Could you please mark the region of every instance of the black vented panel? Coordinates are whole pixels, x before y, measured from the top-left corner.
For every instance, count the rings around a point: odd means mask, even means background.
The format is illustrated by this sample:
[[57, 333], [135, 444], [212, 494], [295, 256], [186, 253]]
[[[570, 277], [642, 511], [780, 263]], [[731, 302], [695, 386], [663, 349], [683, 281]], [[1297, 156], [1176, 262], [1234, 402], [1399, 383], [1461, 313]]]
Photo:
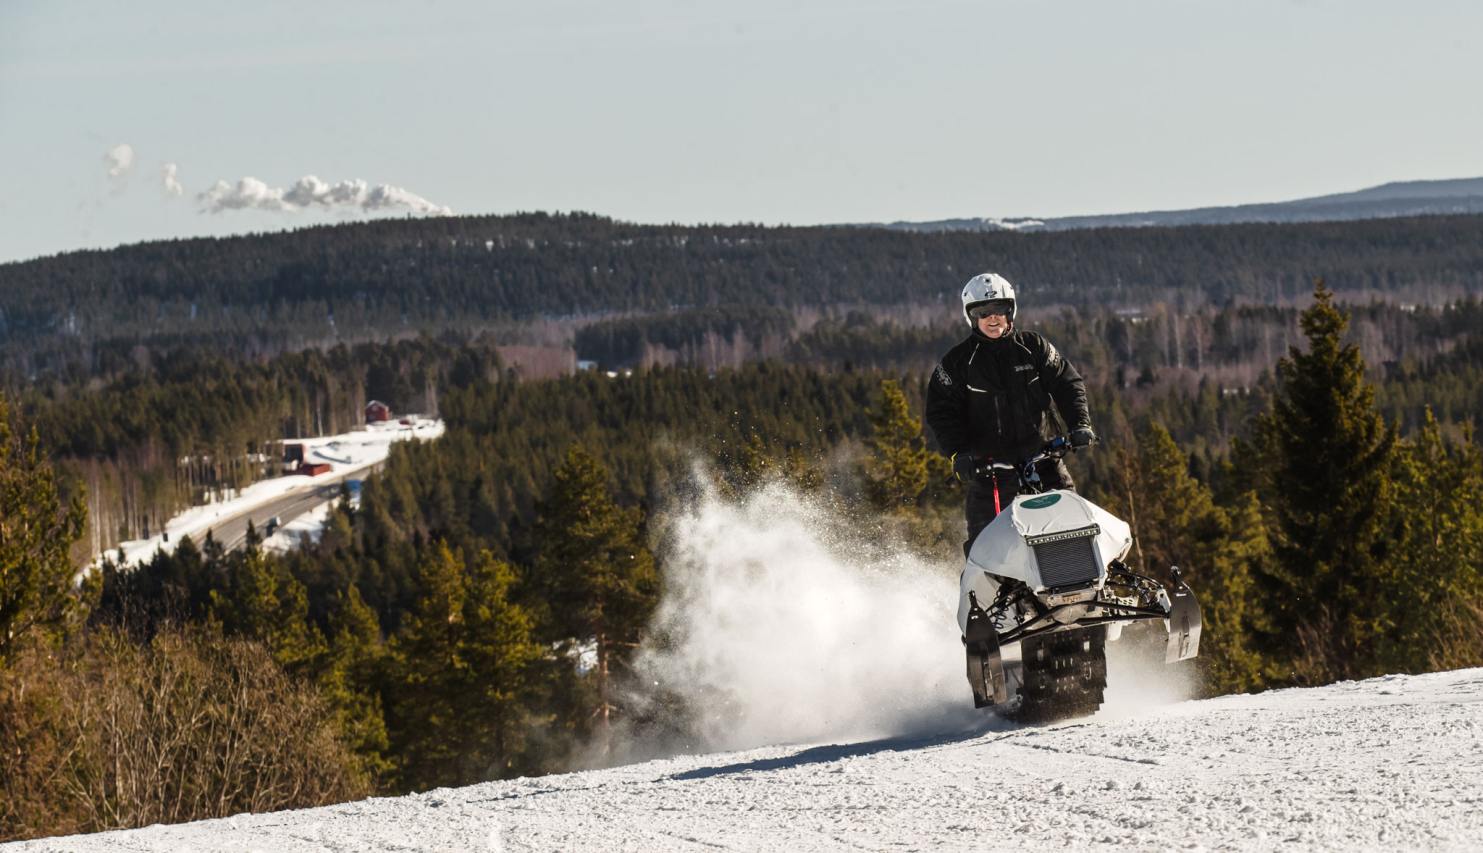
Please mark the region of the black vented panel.
[[1076, 537], [1041, 543], [1033, 546], [1043, 584], [1047, 587], [1060, 587], [1087, 583], [1097, 578], [1100, 573], [1093, 545], [1095, 536], [1078, 536]]

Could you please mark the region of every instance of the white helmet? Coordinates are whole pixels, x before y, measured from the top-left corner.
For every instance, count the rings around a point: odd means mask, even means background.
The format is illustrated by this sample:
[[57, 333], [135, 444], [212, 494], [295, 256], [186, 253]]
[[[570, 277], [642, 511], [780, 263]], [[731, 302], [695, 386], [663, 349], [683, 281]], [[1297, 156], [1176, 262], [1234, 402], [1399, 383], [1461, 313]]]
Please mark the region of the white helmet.
[[1009, 321], [1013, 322], [1018, 312], [1014, 287], [1006, 278], [995, 273], [983, 273], [974, 277], [967, 282], [962, 291], [963, 315], [970, 328], [976, 324], [969, 314], [970, 309], [983, 302], [1005, 300], [1010, 301]]

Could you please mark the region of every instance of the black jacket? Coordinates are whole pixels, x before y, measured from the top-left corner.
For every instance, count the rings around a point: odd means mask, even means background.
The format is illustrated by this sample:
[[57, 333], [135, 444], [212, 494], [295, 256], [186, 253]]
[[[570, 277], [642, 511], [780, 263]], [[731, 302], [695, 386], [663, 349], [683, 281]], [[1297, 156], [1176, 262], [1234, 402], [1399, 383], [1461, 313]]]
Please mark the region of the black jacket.
[[1016, 330], [998, 339], [989, 339], [976, 330], [944, 356], [929, 381], [926, 403], [926, 420], [944, 454], [968, 453], [1013, 463], [1031, 455], [1060, 430], [1052, 418], [1052, 400], [1067, 429], [1091, 426], [1084, 382], [1077, 370], [1039, 333]]

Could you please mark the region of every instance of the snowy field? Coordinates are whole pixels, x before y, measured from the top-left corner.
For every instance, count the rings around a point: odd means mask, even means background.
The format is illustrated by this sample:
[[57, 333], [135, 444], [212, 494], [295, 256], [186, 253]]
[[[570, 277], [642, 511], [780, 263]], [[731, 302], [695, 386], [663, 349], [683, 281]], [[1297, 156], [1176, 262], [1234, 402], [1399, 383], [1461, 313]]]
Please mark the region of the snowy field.
[[1483, 670], [1464, 670], [1180, 703], [1046, 727], [1016, 727], [986, 721], [962, 730], [845, 744], [781, 747], [667, 759], [603, 770], [494, 783], [328, 807], [11, 845], [17, 851], [309, 851], [839, 850], [1479, 850], [1483, 823]]
[[[182, 537], [189, 536], [199, 543], [208, 530], [283, 497], [315, 489], [325, 482], [363, 472], [386, 459], [391, 444], [405, 440], [431, 440], [441, 436], [446, 429], [442, 421], [412, 416], [410, 426], [391, 421], [371, 424], [349, 433], [297, 440], [304, 448], [306, 462], [331, 464], [331, 472], [314, 477], [291, 475], [259, 481], [225, 500], [192, 508], [167, 521], [164, 534], [145, 539], [128, 541], [108, 550], [106, 555], [127, 566], [148, 561], [159, 549], [170, 553]], [[264, 546], [284, 551], [298, 541], [298, 534], [315, 532], [316, 528], [308, 518], [303, 522], [289, 527], [283, 536], [276, 536]], [[312, 514], [322, 522], [328, 508], [327, 502]], [[95, 566], [103, 555], [99, 555], [92, 561]]]

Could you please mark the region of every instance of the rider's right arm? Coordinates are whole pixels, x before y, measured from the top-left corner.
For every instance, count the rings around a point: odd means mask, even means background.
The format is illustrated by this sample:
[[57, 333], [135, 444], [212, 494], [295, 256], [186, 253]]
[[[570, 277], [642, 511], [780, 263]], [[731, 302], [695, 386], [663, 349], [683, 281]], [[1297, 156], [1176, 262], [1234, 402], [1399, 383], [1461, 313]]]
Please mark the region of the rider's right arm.
[[948, 367], [948, 360], [944, 359], [935, 369], [928, 384], [925, 409], [926, 421], [943, 453], [949, 457], [970, 447], [966, 399], [966, 387], [963, 382], [953, 376]]

